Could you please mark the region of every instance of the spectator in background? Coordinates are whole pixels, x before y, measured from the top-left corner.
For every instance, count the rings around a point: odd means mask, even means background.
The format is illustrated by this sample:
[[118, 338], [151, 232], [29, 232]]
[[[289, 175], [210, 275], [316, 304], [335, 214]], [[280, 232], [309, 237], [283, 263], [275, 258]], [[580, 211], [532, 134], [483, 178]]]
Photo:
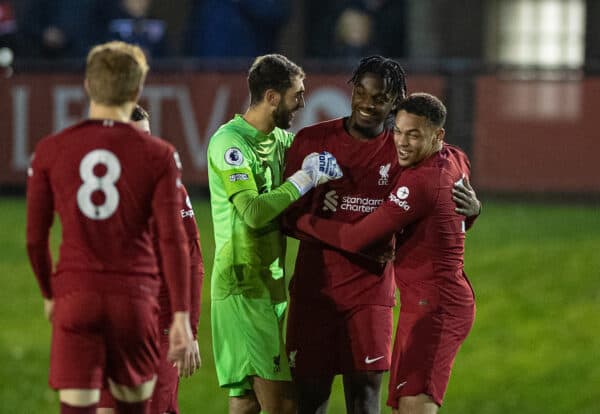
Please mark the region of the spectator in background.
[[167, 24], [164, 20], [160, 19], [149, 18], [150, 7], [153, 0], [119, 0], [116, 9], [116, 13], [111, 17], [107, 27], [107, 35], [110, 40], [119, 40], [138, 45], [143, 49], [148, 57], [162, 57], [166, 55]]
[[348, 7], [342, 11], [335, 23], [334, 46], [330, 52], [333, 56], [340, 57], [357, 58], [375, 53], [375, 48], [373, 43], [374, 21], [373, 16], [363, 9], [354, 7]]
[[107, 13], [109, 9], [102, 0], [23, 0], [28, 2], [25, 8], [27, 18], [23, 20], [22, 33], [28, 44], [26, 52], [33, 56], [40, 56], [48, 58], [73, 58], [84, 57], [92, 45], [98, 43], [102, 36], [102, 30], [106, 25]]
[[375, 53], [396, 57], [405, 56], [405, 14], [406, 0], [307, 0], [305, 25], [307, 35], [306, 52], [309, 57], [359, 57]]
[[186, 53], [193, 56], [202, 57], [252, 57], [275, 51], [280, 31], [290, 16], [292, 0], [197, 0], [193, 6], [186, 32]]
[[17, 24], [16, 14], [12, 0], [0, 0], [0, 47], [9, 47], [10, 49], [14, 49], [16, 44]]

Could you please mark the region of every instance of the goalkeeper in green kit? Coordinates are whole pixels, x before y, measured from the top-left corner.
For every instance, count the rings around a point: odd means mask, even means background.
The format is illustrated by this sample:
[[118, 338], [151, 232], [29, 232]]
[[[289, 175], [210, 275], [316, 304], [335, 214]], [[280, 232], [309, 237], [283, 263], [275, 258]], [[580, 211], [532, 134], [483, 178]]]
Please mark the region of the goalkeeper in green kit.
[[284, 272], [285, 256], [285, 237], [279, 230], [277, 218], [286, 207], [317, 185], [341, 177], [342, 173], [333, 155], [326, 152], [309, 154], [304, 160], [302, 168], [283, 181], [285, 153], [293, 141], [293, 134], [285, 131], [290, 126], [296, 112], [304, 106], [304, 71], [281, 54], [259, 56], [251, 66], [248, 75], [250, 106], [244, 115], [238, 115], [218, 129], [211, 138], [208, 148], [208, 171], [215, 240], [215, 256], [211, 282], [211, 301], [213, 348], [219, 384], [229, 390], [229, 413], [296, 413], [296, 407], [288, 362], [283, 341], [283, 320], [287, 304]]

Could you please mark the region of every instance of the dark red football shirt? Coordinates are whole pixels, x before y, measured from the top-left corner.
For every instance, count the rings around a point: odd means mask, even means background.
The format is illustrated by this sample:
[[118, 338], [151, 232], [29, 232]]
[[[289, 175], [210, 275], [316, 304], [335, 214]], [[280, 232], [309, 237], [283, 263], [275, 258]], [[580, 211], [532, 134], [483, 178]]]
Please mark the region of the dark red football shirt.
[[[200, 313], [201, 305], [201, 296], [204, 274], [204, 268], [198, 229], [193, 208], [185, 186], [180, 186], [180, 216], [187, 234], [190, 257], [191, 268], [190, 317], [191, 325], [194, 336], [196, 336]], [[172, 318], [168, 289], [164, 281], [164, 274], [161, 272], [162, 281], [158, 297], [160, 309], [159, 322], [161, 332], [169, 328]], [[154, 237], [156, 253], [159, 253], [158, 239]], [[151, 229], [155, 232], [154, 219]], [[159, 254], [159, 267], [162, 268]]]
[[389, 194], [385, 202], [374, 212], [358, 222], [345, 224], [304, 215], [298, 219], [297, 226], [299, 230], [332, 246], [351, 252], [359, 252], [398, 232], [395, 271], [398, 286], [416, 283], [440, 287], [441, 303], [455, 303], [464, 299], [472, 301], [472, 292], [463, 270], [464, 263], [465, 217], [456, 213], [451, 191], [453, 184], [463, 176], [469, 177], [470, 165], [466, 155], [459, 149], [450, 145], [444, 145], [443, 149], [414, 167], [403, 169], [394, 188]]
[[[293, 301], [308, 303], [319, 301], [333, 302], [340, 310], [363, 304], [394, 305], [394, 293], [393, 266], [389, 264], [384, 266], [359, 255], [345, 253], [308, 239], [292, 225], [297, 215], [303, 213], [341, 223], [354, 223], [365, 217], [383, 203], [390, 191], [400, 170], [392, 131], [386, 131], [371, 140], [358, 140], [347, 133], [343, 125], [343, 119], [336, 119], [305, 128], [299, 131], [286, 155], [287, 159], [285, 177], [289, 176], [299, 169], [305, 156], [313, 152], [329, 151], [335, 156], [344, 174], [343, 178], [319, 186], [308, 193], [290, 207], [284, 214], [282, 222], [284, 231], [294, 237], [301, 239], [293, 277], [290, 283], [290, 294]], [[337, 197], [338, 206], [334, 212], [323, 202], [326, 197]]]
[[[140, 131], [126, 123], [107, 120], [87, 120], [40, 141], [36, 147], [31, 167], [28, 172], [27, 205], [27, 241], [30, 260], [44, 296], [49, 298], [73, 288], [98, 288], [114, 279], [115, 275], [126, 284], [128, 276], [144, 276], [157, 277], [158, 268], [150, 231], [150, 216], [155, 218], [165, 278], [168, 284], [173, 311], [189, 310], [190, 266], [187, 239], [181, 218], [181, 182], [178, 155], [170, 144]], [[62, 239], [59, 258], [54, 277], [61, 283], [51, 283], [52, 263], [48, 246], [49, 231], [56, 210], [62, 224]]]

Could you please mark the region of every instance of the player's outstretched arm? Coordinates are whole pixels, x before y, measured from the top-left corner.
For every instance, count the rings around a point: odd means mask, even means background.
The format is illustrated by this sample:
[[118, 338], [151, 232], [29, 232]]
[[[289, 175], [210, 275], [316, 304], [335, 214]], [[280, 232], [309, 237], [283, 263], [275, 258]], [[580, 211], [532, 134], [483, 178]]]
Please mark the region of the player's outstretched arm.
[[[431, 183], [432, 178], [416, 173], [406, 172], [403, 180], [390, 195], [388, 199], [372, 213], [354, 223], [342, 223], [317, 217], [313, 215], [307, 214], [300, 216], [296, 223], [296, 227], [301, 231], [333, 247], [352, 253], [361, 253], [391, 239], [393, 235], [426, 215], [434, 207], [437, 197], [437, 189]], [[398, 196], [398, 192], [406, 188], [411, 188], [410, 196], [406, 195]]]
[[261, 228], [273, 222], [287, 207], [301, 196], [316, 186], [343, 176], [334, 156], [328, 152], [309, 154], [305, 159], [302, 168], [288, 178], [286, 182], [277, 188], [267, 193], [260, 194], [254, 189], [244, 190], [234, 195], [232, 201], [236, 209], [247, 225], [253, 228]]

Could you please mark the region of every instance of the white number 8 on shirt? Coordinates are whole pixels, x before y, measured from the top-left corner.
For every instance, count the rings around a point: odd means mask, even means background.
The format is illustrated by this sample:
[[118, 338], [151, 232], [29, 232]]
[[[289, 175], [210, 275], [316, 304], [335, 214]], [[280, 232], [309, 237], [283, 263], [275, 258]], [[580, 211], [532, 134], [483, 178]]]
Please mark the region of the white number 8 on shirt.
[[[77, 194], [77, 204], [82, 213], [89, 218], [95, 220], [103, 220], [109, 218], [116, 210], [118, 206], [120, 197], [116, 187], [114, 185], [119, 178], [121, 173], [121, 166], [119, 160], [112, 152], [102, 149], [92, 151], [85, 155], [80, 164], [79, 170], [83, 183], [80, 187]], [[101, 191], [104, 195], [104, 202], [101, 204], [95, 204], [92, 200], [92, 194], [96, 191]], [[100, 164], [104, 165], [106, 169], [104, 175], [100, 176], [95, 175], [94, 168]]]

